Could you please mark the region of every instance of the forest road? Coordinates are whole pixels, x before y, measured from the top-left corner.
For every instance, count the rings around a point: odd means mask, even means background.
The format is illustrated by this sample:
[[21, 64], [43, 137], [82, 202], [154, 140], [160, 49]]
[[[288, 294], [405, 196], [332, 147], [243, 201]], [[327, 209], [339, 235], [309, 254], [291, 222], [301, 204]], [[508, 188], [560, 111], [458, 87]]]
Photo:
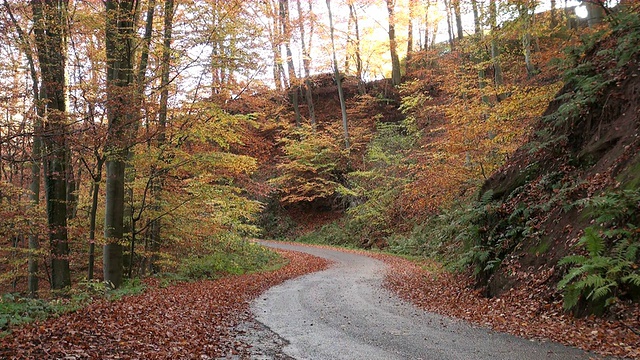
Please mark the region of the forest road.
[[[265, 326], [261, 332], [267, 332], [278, 338], [279, 350], [252, 354], [252, 359], [386, 359], [435, 359], [439, 360], [454, 359], [515, 359], [519, 360], [538, 359], [592, 359], [598, 357], [580, 350], [548, 342], [532, 341], [472, 326], [462, 321], [423, 311], [396, 296], [382, 286], [386, 265], [382, 262], [365, 256], [333, 250], [272, 242], [262, 242], [265, 246], [303, 252], [327, 259], [334, 262], [328, 269], [291, 280], [270, 289], [252, 303], [251, 308], [258, 322]], [[261, 345], [254, 335], [252, 341], [256, 351]]]

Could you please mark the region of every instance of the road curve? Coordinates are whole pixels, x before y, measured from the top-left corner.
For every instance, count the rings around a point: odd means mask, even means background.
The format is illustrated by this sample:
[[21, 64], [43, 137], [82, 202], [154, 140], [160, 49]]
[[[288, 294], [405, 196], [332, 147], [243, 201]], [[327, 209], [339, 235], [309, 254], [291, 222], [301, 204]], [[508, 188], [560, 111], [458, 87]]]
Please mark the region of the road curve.
[[291, 280], [270, 289], [253, 302], [251, 308], [256, 320], [274, 332], [283, 340], [283, 353], [296, 359], [332, 359], [432, 359], [436, 360], [457, 359], [519, 359], [523, 360], [544, 359], [593, 359], [595, 355], [554, 343], [533, 341], [472, 326], [461, 321], [425, 312], [402, 300], [381, 286], [386, 266], [383, 262], [368, 257], [340, 251], [272, 242], [263, 242], [266, 246], [303, 252], [328, 259], [335, 262], [329, 269]]

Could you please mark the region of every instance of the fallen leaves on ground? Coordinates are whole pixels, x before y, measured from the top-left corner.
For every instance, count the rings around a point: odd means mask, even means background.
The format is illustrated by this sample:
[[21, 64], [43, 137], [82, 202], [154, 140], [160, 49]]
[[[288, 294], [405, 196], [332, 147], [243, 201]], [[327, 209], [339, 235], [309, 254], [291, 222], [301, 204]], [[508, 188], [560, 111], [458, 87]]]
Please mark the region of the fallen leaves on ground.
[[441, 271], [430, 271], [419, 265], [404, 259], [385, 255], [372, 255], [391, 265], [385, 280], [385, 285], [405, 299], [428, 311], [461, 319], [502, 332], [533, 339], [547, 339], [604, 355], [636, 359], [640, 359], [640, 336], [631, 329], [640, 330], [640, 308], [636, 306], [630, 309], [631, 315], [623, 321], [618, 321], [595, 317], [577, 318], [564, 312], [560, 300], [548, 300], [542, 289], [549, 288], [541, 285], [550, 277], [545, 271], [522, 272], [521, 276], [527, 279], [523, 284], [495, 298], [487, 298], [482, 296], [479, 291], [473, 289], [470, 279], [462, 274], [453, 274]]
[[292, 278], [325, 268], [329, 262], [306, 254], [284, 251], [278, 251], [289, 260], [289, 264], [277, 271], [226, 277], [218, 280], [176, 284], [166, 288], [153, 288], [143, 294], [124, 298], [116, 302], [98, 301], [76, 312], [42, 322], [15, 329], [10, 335], [0, 340], [0, 359], [80, 359], [89, 358], [112, 359], [206, 359], [248, 354], [249, 345], [237, 341], [235, 326], [241, 322], [250, 319], [249, 303], [268, 288]]

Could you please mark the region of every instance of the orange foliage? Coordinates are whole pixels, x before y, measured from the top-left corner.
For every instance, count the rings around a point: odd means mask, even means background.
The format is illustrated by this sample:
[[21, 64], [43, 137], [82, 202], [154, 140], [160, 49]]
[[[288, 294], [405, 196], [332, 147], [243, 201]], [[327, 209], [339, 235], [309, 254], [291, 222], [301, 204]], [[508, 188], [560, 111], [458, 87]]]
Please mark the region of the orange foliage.
[[[492, 86], [491, 72], [486, 63], [474, 61], [475, 52], [482, 52], [475, 44], [469, 43], [444, 56], [438, 56], [432, 52], [416, 54], [410, 66], [416, 69], [412, 74], [416, 80], [406, 83], [401, 91], [405, 113], [414, 120], [423, 133], [420, 149], [412, 154], [417, 163], [412, 169], [413, 181], [408, 185], [398, 203], [411, 217], [422, 216], [426, 213], [437, 211], [441, 207], [461, 197], [471, 196], [482, 182], [496, 169], [504, 163], [512, 153], [526, 141], [531, 133], [534, 122], [539, 118], [562, 85], [561, 81], [548, 81], [557, 78], [557, 70], [546, 66], [537, 78], [527, 79], [524, 64], [518, 54], [506, 54], [503, 60], [503, 69], [507, 83], [499, 88]], [[486, 77], [483, 81], [478, 75], [478, 70], [484, 70]], [[539, 56], [549, 59], [550, 50]], [[505, 99], [499, 100], [497, 94], [508, 94]]]

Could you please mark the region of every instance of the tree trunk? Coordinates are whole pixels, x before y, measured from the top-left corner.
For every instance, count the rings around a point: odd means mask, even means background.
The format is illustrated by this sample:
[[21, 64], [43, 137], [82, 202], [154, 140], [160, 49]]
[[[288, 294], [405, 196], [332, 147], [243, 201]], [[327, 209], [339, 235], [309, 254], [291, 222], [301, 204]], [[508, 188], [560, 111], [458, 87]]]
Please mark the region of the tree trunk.
[[427, 50], [429, 47], [429, 10], [431, 2], [427, 0], [425, 7], [425, 15], [424, 19], [425, 23], [424, 36], [424, 41], [422, 50]]
[[[497, 30], [497, 9], [496, 0], [491, 0], [489, 6], [490, 16], [490, 20], [492, 32], [491, 37], [491, 57], [494, 69], [494, 82], [497, 88], [504, 84], [504, 80], [501, 65], [499, 59], [500, 53], [497, 41], [496, 42]], [[498, 100], [503, 100], [505, 97], [505, 95], [501, 93], [497, 93]]]
[[67, 24], [67, 1], [52, 1], [32, 0], [31, 5], [34, 18], [34, 31], [38, 58], [41, 70], [42, 82], [41, 87], [42, 95], [40, 100], [45, 102], [47, 117], [48, 121], [43, 125], [43, 142], [45, 150], [45, 188], [47, 200], [47, 214], [51, 255], [52, 289], [61, 289], [71, 284], [69, 264], [69, 250], [67, 234], [67, 196], [66, 181], [68, 159], [66, 106], [65, 99], [65, 80]]
[[[171, 51], [174, 9], [174, 0], [165, 0], [165, 8], [163, 46], [161, 72], [161, 92], [159, 114], [158, 118], [159, 126], [157, 144], [158, 148], [163, 148], [166, 144], [166, 134], [168, 107], [170, 73]], [[162, 191], [164, 187], [164, 180], [163, 173], [161, 170], [158, 174], [154, 175], [155, 179], [152, 179], [152, 195], [154, 199], [154, 211], [159, 212], [160, 208], [159, 204]], [[160, 248], [161, 240], [161, 219], [157, 218], [151, 223], [150, 236], [150, 248], [153, 253], [157, 252]], [[152, 268], [156, 267], [152, 258], [150, 266]], [[132, 235], [132, 244], [135, 240], [135, 232]], [[164, 163], [164, 157], [161, 155], [160, 163]], [[131, 254], [135, 253], [133, 245], [131, 248]], [[131, 269], [128, 277], [132, 276]], [[133, 267], [133, 258], [131, 268]]]
[[415, 1], [417, 0], [409, 0], [409, 18], [407, 42], [407, 64], [412, 53], [413, 51], [413, 44], [414, 40], [413, 33], [413, 25], [415, 9]]
[[[79, 189], [81, 176], [81, 168], [79, 168], [77, 174], [74, 173], [73, 164], [70, 160], [67, 166], [68, 175], [67, 173], [67, 219], [70, 220], [74, 219], [77, 215], [78, 201], [78, 197], [77, 190]], [[68, 159], [71, 160], [71, 155], [68, 153]]]
[[291, 96], [295, 115], [295, 122], [297, 127], [301, 126], [301, 116], [299, 106], [299, 92], [298, 94], [299, 85], [295, 71], [291, 49], [290, 45], [291, 39], [289, 12], [289, 5], [288, 0], [279, 0], [280, 17], [282, 26], [282, 32], [285, 39], [284, 44], [287, 60], [286, 58], [289, 79]]
[[460, 1], [461, 0], [452, 0], [452, 4], [454, 12], [456, 24], [457, 31], [457, 35], [458, 39], [462, 39], [464, 37], [464, 33], [463, 29], [461, 12]]
[[105, 161], [104, 157], [96, 155], [97, 162], [96, 169], [96, 173], [92, 175], [92, 181], [93, 181], [91, 189], [92, 200], [90, 210], [89, 246], [88, 275], [88, 279], [92, 280], [94, 276], [95, 254], [95, 244], [96, 222], [99, 194], [100, 183], [102, 179], [102, 169]]
[[[36, 208], [39, 204], [40, 194], [40, 183], [41, 177], [40, 175], [42, 150], [41, 152], [40, 126], [40, 120], [36, 118], [36, 122], [34, 126], [34, 135], [32, 152], [31, 175], [32, 177], [30, 187], [31, 192], [30, 196], [32, 205]], [[30, 234], [28, 240], [29, 253], [28, 266], [28, 288], [30, 297], [35, 298], [39, 289], [38, 268], [38, 257], [37, 253], [39, 246], [39, 238], [37, 234]], [[33, 90], [37, 92], [37, 88]]]
[[[305, 84], [305, 95], [307, 103], [310, 120], [313, 129], [316, 129], [316, 124], [315, 109], [312, 94], [312, 83], [309, 77], [310, 75], [310, 54], [311, 40], [313, 36], [313, 32], [314, 28], [313, 24], [314, 20], [311, 20], [309, 39], [309, 47], [307, 47], [305, 36], [305, 28], [302, 19], [302, 13], [301, 0], [297, 0], [297, 8], [300, 18], [298, 22], [298, 26], [300, 34], [303, 57], [302, 61], [303, 65]], [[313, 1], [309, 0], [309, 14], [312, 14]]]
[[[481, 9], [478, 4], [476, 0], [472, 1], [474, 19], [475, 27], [475, 36], [478, 38], [476, 39], [481, 41], [484, 39], [484, 35], [480, 18]], [[486, 76], [486, 72], [485, 68], [482, 64], [478, 69], [478, 74], [479, 88], [481, 91], [481, 96], [482, 102], [488, 105], [490, 104], [490, 100], [484, 91], [487, 85]], [[479, 57], [475, 58], [476, 62], [483, 63], [487, 58], [487, 54], [483, 51]]]
[[125, 166], [131, 134], [131, 127], [135, 120], [131, 115], [131, 108], [136, 104], [132, 99], [133, 69], [132, 59], [134, 50], [132, 42], [135, 35], [134, 30], [134, 0], [106, 0], [106, 44], [107, 66], [107, 96], [106, 107], [108, 123], [108, 135], [106, 143], [106, 158], [105, 213], [104, 234], [105, 240], [103, 260], [104, 280], [109, 282], [116, 288], [121, 285], [123, 274], [123, 243], [124, 227], [123, 220], [125, 205], [124, 200]]
[[482, 22], [480, 18], [480, 9], [477, 0], [471, 0], [473, 16], [474, 20], [474, 31], [476, 36], [482, 36]]
[[328, 9], [329, 20], [330, 24], [330, 32], [332, 48], [334, 70], [334, 74], [338, 91], [341, 108], [342, 120], [344, 136], [345, 145], [345, 149], [349, 150], [350, 146], [350, 142], [348, 129], [348, 125], [345, 100], [341, 82], [341, 76], [338, 68], [338, 64], [335, 47], [334, 34], [335, 29], [334, 28], [332, 15], [331, 10], [330, 0], [326, 0], [326, 4]]
[[446, 18], [448, 30], [449, 43], [452, 51], [454, 47], [454, 36], [452, 24], [451, 7], [450, 0], [444, 0], [444, 4], [446, 9]]
[[353, 19], [356, 40], [355, 41], [355, 54], [356, 72], [356, 76], [358, 80], [358, 88], [359, 94], [365, 94], [365, 87], [363, 79], [363, 66], [361, 52], [361, 44], [360, 31], [358, 17], [357, 12], [355, 6], [351, 0], [349, 3], [350, 15]]
[[557, 19], [556, 0], [551, 0], [550, 3], [551, 7], [550, 12], [550, 26], [552, 29], [556, 27], [558, 23]]
[[395, 14], [394, 10], [395, 4], [395, 0], [386, 0], [389, 22], [389, 27], [388, 34], [389, 38], [390, 52], [392, 64], [392, 74], [391, 78], [393, 86], [398, 86], [401, 82], [401, 73], [399, 57], [397, 51], [397, 46], [395, 32]]
[[533, 16], [535, 10], [535, 6], [534, 2], [528, 2], [519, 5], [519, 11], [521, 19], [523, 23], [523, 32], [522, 39], [523, 53], [525, 60], [525, 65], [527, 72], [528, 76], [530, 77], [536, 74], [537, 70], [532, 60], [531, 51], [531, 40], [532, 38], [530, 29]]
[[[44, 105], [40, 98], [40, 88], [37, 73], [29, 39], [18, 23], [12, 12], [7, 0], [3, 0], [3, 4], [10, 19], [17, 32], [20, 46], [26, 57], [33, 88], [33, 99], [36, 111], [33, 128], [33, 137], [31, 157], [31, 169], [30, 198], [32, 206], [37, 207], [40, 201], [40, 188], [41, 176], [40, 176], [42, 157], [42, 141], [41, 136], [42, 128], [42, 124], [41, 120], [44, 114]], [[31, 234], [28, 238], [29, 257], [28, 258], [28, 289], [30, 297], [35, 298], [39, 289], [38, 266], [38, 257], [37, 253], [39, 246], [39, 238], [37, 234]]]
[[145, 32], [142, 41], [140, 60], [138, 66], [136, 79], [137, 89], [136, 94], [141, 101], [143, 97], [146, 79], [146, 73], [148, 65], [149, 53], [151, 40], [153, 29], [153, 21], [155, 12], [156, 0], [149, 0], [145, 24]]

